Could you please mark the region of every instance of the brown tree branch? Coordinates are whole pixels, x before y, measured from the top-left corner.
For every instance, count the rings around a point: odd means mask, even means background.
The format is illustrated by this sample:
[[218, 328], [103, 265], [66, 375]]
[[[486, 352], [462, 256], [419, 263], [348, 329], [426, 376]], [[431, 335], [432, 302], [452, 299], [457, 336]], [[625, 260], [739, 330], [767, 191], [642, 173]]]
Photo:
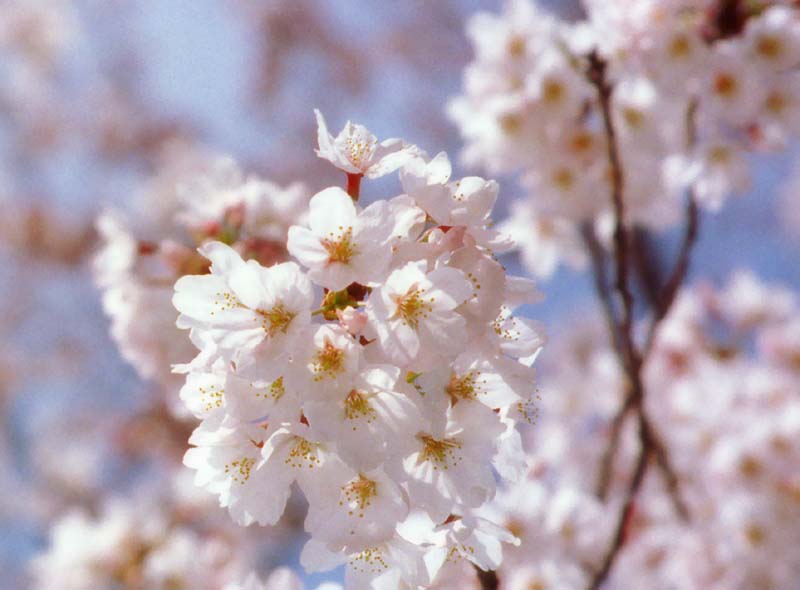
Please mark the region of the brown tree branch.
[[609, 575], [618, 554], [625, 542], [625, 534], [633, 514], [636, 498], [643, 482], [647, 469], [649, 454], [649, 446], [647, 442], [646, 428], [640, 414], [640, 447], [633, 475], [626, 491], [625, 497], [615, 529], [611, 544], [605, 554], [600, 567], [594, 574], [589, 589], [594, 590], [599, 590]]
[[[612, 304], [605, 301], [607, 319], [612, 322], [612, 339], [618, 334], [622, 364], [628, 381], [628, 391], [622, 406], [612, 422], [611, 441], [602, 460], [597, 487], [598, 496], [602, 498], [607, 495], [614, 461], [624, 421], [631, 408], [635, 408], [639, 426], [640, 449], [636, 464], [615, 529], [614, 537], [592, 582], [592, 588], [599, 588], [607, 578], [625, 541], [625, 531], [631, 517], [637, 496], [646, 473], [650, 457], [655, 455], [659, 468], [665, 476], [668, 490], [680, 516], [689, 515], [678, 493], [678, 479], [671, 465], [666, 449], [656, 435], [646, 415], [644, 407], [645, 388], [642, 377], [643, 355], [637, 347], [633, 337], [634, 301], [631, 291], [629, 275], [631, 263], [629, 236], [626, 224], [624, 204], [624, 177], [611, 110], [612, 88], [607, 79], [607, 64], [594, 52], [588, 59], [588, 78], [596, 89], [607, 142], [607, 154], [611, 172], [611, 196], [614, 214], [613, 255], [615, 274], [615, 289], [622, 303], [621, 317], [617, 318]], [[686, 255], [680, 257], [667, 286], [677, 292], [688, 267], [688, 255], [696, 238], [697, 227], [695, 219], [687, 228], [688, 244]], [[596, 285], [601, 299], [607, 296], [602, 292], [604, 268], [595, 261], [596, 254], [591, 251], [592, 244], [587, 240], [593, 259]], [[666, 295], [660, 299], [668, 304], [664, 311], [655, 312], [666, 314], [675, 296], [665, 289]]]
[[586, 248], [590, 255], [596, 294], [601, 303], [610, 337], [614, 348], [622, 361], [623, 346], [621, 336], [619, 332], [619, 324], [611, 290], [610, 290], [606, 267], [607, 263], [605, 250], [598, 240], [593, 227], [589, 224], [584, 224], [581, 228], [581, 234]]
[[[686, 220], [682, 242], [675, 264], [659, 296], [645, 346], [645, 356], [648, 355], [653, 346], [658, 327], [671, 308], [688, 274], [692, 252], [699, 236], [700, 216], [694, 189], [690, 188], [688, 192], [685, 216]], [[693, 100], [689, 105], [686, 115], [686, 126], [687, 148], [693, 147], [697, 139], [696, 119], [697, 101]]]
[[614, 467], [614, 460], [616, 456], [621, 437], [622, 429], [629, 412], [633, 407], [633, 398], [628, 392], [622, 406], [612, 420], [611, 425], [611, 430], [609, 442], [604, 451], [602, 456], [595, 486], [595, 494], [600, 500], [605, 501], [608, 495]]
[[651, 449], [656, 460], [656, 464], [664, 478], [668, 493], [672, 501], [674, 508], [680, 519], [686, 522], [690, 519], [689, 509], [680, 492], [679, 485], [679, 479], [671, 461], [669, 453], [661, 440], [656, 433], [652, 425], [641, 407], [640, 414], [648, 431], [648, 438]]
[[[624, 195], [624, 177], [611, 110], [611, 100], [612, 88], [606, 77], [607, 64], [595, 52], [589, 56], [589, 80], [596, 86], [607, 142], [607, 153], [611, 171], [611, 197], [614, 214], [614, 227], [613, 236], [615, 268], [615, 288], [622, 302], [622, 308], [619, 329], [626, 369], [629, 375], [638, 374], [641, 361], [633, 339], [633, 326], [634, 302], [629, 283], [629, 240], [625, 222]], [[631, 385], [635, 391], [642, 389], [635, 383]]]
[[685, 227], [681, 246], [676, 261], [667, 281], [660, 294], [654, 310], [654, 314], [651, 325], [648, 331], [647, 341], [645, 347], [645, 356], [649, 354], [653, 346], [658, 328], [670, 310], [688, 274], [692, 251], [697, 241], [699, 233], [700, 216], [693, 189], [687, 198]]
[[482, 590], [498, 590], [499, 586], [499, 580], [495, 571], [486, 571], [482, 570], [475, 565], [474, 568]]

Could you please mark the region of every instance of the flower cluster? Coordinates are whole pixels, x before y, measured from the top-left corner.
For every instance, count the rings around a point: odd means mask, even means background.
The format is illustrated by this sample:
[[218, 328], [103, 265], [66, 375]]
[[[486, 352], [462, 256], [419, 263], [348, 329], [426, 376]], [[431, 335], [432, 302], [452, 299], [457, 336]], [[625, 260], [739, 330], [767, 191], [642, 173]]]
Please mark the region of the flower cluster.
[[[304, 587], [302, 582], [296, 573], [286, 567], [281, 567], [272, 571], [264, 582], [254, 573], [250, 573], [241, 583], [235, 583], [225, 586], [224, 590], [302, 590]], [[319, 586], [315, 590], [341, 590], [341, 586], [334, 583], [325, 583]]]
[[[142, 377], [153, 380], [169, 389], [180, 385], [169, 370], [171, 364], [189, 360], [194, 348], [174, 326], [176, 313], [171, 304], [172, 285], [180, 276], [208, 273], [208, 262], [194, 251], [197, 246], [208, 241], [223, 241], [245, 257], [268, 264], [286, 259], [285, 241], [288, 227], [301, 219], [308, 200], [306, 189], [298, 183], [284, 188], [258, 177], [245, 177], [232, 159], [212, 155], [182, 143], [174, 143], [166, 148], [159, 174], [142, 187], [134, 209], [127, 214], [109, 210], [97, 219], [97, 228], [103, 243], [93, 265], [95, 280], [103, 292], [103, 306], [112, 323], [111, 333], [123, 357], [134, 366]], [[168, 391], [169, 398], [174, 398], [174, 391]]]
[[176, 588], [191, 588], [195, 590], [220, 590], [224, 585], [240, 578], [252, 560], [252, 552], [242, 541], [223, 534], [225, 529], [200, 527], [176, 521], [177, 511], [160, 497], [147, 499], [111, 498], [107, 500], [95, 518], [81, 508], [74, 508], [56, 521], [50, 531], [50, 547], [31, 562], [33, 586], [39, 590], [91, 590], [103, 588], [146, 588], [150, 590], [170, 590]]
[[[477, 14], [467, 28], [477, 56], [464, 73], [464, 95], [451, 102], [450, 114], [460, 128], [466, 143], [464, 159], [493, 171], [523, 171], [522, 184], [532, 197], [514, 204], [508, 230], [523, 248], [523, 260], [534, 274], [548, 277], [559, 262], [582, 264], [579, 229], [583, 223], [605, 223], [611, 212], [608, 141], [613, 141], [619, 151], [625, 192], [626, 222], [661, 230], [679, 220], [682, 193], [690, 186], [698, 202], [714, 211], [729, 194], [744, 191], [749, 183], [747, 152], [783, 147], [800, 129], [800, 8], [789, 2], [721, 2], [714, 0], [630, 0], [622, 2], [587, 1], [587, 20], [568, 24], [539, 12], [529, 0], [510, 0], [503, 15]], [[593, 77], [600, 62], [610, 83], [609, 115], [615, 135], [606, 138], [603, 109]]]
[[[799, 539], [796, 523], [800, 513], [800, 482], [796, 468], [800, 455], [800, 309], [794, 296], [779, 286], [766, 284], [747, 273], [737, 273], [722, 290], [703, 283], [684, 290], [659, 331], [645, 371], [648, 411], [675, 464], [692, 520], [682, 521], [673, 509], [663, 475], [654, 469], [647, 475], [632, 519], [625, 528], [627, 539], [610, 580], [602, 586], [610, 590], [635, 587], [702, 589], [790, 588], [796, 584], [800, 563], [795, 547]], [[498, 575], [513, 590], [531, 588], [586, 589], [612, 531], [610, 519], [623, 500], [638, 446], [634, 424], [628, 424], [620, 435], [618, 459], [612, 470], [606, 509], [595, 495], [602, 451], [610, 442], [612, 417], [625, 396], [625, 380], [599, 323], [581, 321], [581, 331], [553, 344], [555, 362], [543, 367], [543, 400], [536, 428], [527, 431], [532, 463], [527, 477], [493, 504], [504, 524], [522, 540], [521, 547], [508, 550]]]
[[[378, 141], [364, 126], [349, 124], [334, 138], [319, 113], [319, 155], [346, 172], [348, 190], [328, 187], [310, 199], [307, 224], [289, 227], [286, 248], [295, 260], [270, 265], [247, 259], [221, 240], [204, 243], [198, 251], [211, 262], [209, 274], [184, 276], [175, 283], [174, 304], [179, 311], [178, 326], [187, 329], [199, 352], [193, 361], [176, 369], [188, 373], [180, 398], [202, 422], [193, 433], [184, 463], [196, 471], [196, 483], [215, 493], [237, 523], [274, 525], [280, 518], [295, 482], [310, 503], [304, 526], [311, 536], [300, 559], [308, 571], [325, 570], [345, 562], [348, 588], [393, 588], [433, 583], [443, 565], [469, 560], [484, 570], [500, 565], [502, 542], [515, 542], [514, 535], [474, 514], [495, 495], [495, 473], [512, 478], [525, 467], [516, 422], [525, 418], [533, 390], [532, 364], [543, 342], [535, 322], [512, 315], [515, 307], [540, 298], [532, 282], [508, 275], [493, 255], [510, 244], [492, 225], [491, 215], [499, 185], [475, 176], [452, 181], [450, 161], [443, 152], [430, 159], [418, 148], [397, 140]], [[404, 194], [362, 206], [357, 201], [361, 179], [380, 177], [397, 169]]]

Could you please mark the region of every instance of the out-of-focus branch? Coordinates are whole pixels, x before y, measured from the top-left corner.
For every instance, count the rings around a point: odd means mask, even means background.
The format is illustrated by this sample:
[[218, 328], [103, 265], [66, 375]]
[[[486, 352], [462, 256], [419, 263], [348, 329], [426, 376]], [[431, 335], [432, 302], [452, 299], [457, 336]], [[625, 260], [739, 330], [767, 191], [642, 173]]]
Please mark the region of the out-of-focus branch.
[[616, 524], [611, 544], [606, 553], [599, 569], [595, 572], [589, 588], [593, 590], [599, 590], [610, 573], [616, 558], [625, 541], [625, 534], [634, 511], [636, 498], [643, 482], [647, 469], [648, 461], [650, 452], [646, 434], [647, 430], [643, 419], [643, 415], [639, 413], [640, 433], [640, 447], [633, 475], [626, 491], [624, 500], [620, 515]]
[[699, 212], [694, 193], [692, 190], [687, 199], [685, 228], [681, 246], [674, 266], [665, 285], [662, 289], [654, 310], [654, 316], [648, 332], [647, 342], [645, 346], [645, 355], [649, 353], [653, 345], [658, 327], [671, 308], [688, 274], [692, 250], [697, 240], [699, 232]]
[[655, 245], [649, 232], [643, 228], [635, 227], [631, 229], [632, 255], [636, 278], [642, 292], [650, 306], [657, 305], [660, 293], [665, 281], [661, 271], [661, 262], [657, 245]]
[[[654, 311], [654, 315], [645, 347], [645, 355], [649, 354], [654, 342], [658, 327], [671, 308], [674, 301], [688, 274], [692, 251], [697, 241], [699, 233], [700, 215], [694, 190], [690, 188], [687, 196], [685, 228], [681, 245], [677, 258], [669, 277], [661, 291]], [[693, 147], [697, 138], [696, 122], [697, 102], [692, 100], [687, 110], [686, 117], [687, 148]]]
[[481, 586], [481, 590], [498, 590], [499, 586], [499, 580], [495, 571], [484, 571], [477, 567], [475, 567], [476, 574]]
[[[647, 417], [644, 405], [645, 389], [642, 372], [645, 357], [636, 345], [633, 334], [634, 301], [630, 286], [630, 273], [632, 258], [630, 254], [630, 237], [626, 224], [624, 202], [624, 173], [618, 147], [611, 109], [612, 88], [607, 78], [606, 63], [594, 52], [589, 56], [587, 74], [590, 82], [595, 86], [607, 142], [607, 154], [611, 172], [611, 195], [614, 215], [613, 258], [615, 273], [614, 287], [621, 302], [621, 314], [617, 318], [611, 298], [604, 293], [604, 258], [595, 251], [591, 240], [586, 240], [592, 257], [597, 289], [606, 311], [607, 319], [611, 324], [611, 339], [619, 338], [619, 350], [622, 364], [628, 383], [628, 390], [620, 409], [612, 421], [610, 442], [602, 458], [596, 492], [601, 499], [608, 493], [613, 465], [625, 419], [631, 410], [635, 410], [638, 422], [640, 447], [635, 469], [625, 495], [623, 506], [616, 524], [612, 541], [604, 556], [600, 567], [593, 577], [591, 588], [599, 588], [607, 578], [625, 541], [625, 531], [632, 515], [637, 495], [645, 476], [650, 457], [655, 455], [659, 469], [663, 473], [677, 512], [684, 518], [688, 515], [685, 505], [679, 495], [677, 475], [673, 469], [666, 449], [658, 438]], [[691, 236], [685, 257], [681, 256], [666, 286], [677, 291], [688, 269], [688, 256], [696, 237], [696, 223], [686, 231]], [[675, 294], [666, 301], [670, 291], [665, 290], [666, 295], [659, 298], [661, 302], [666, 302], [662, 317], [666, 315]]]
[[38, 204], [16, 206], [10, 204], [0, 207], [0, 245], [7, 247], [19, 254], [28, 258], [68, 266], [75, 266], [82, 263], [95, 246], [95, 231], [91, 224], [78, 223], [59, 213]]
[[[595, 52], [589, 56], [589, 79], [597, 90], [607, 142], [607, 153], [611, 171], [611, 195], [614, 214], [613, 246], [615, 266], [615, 288], [622, 302], [622, 307], [619, 328], [626, 368], [629, 376], [639, 373], [641, 362], [633, 338], [633, 324], [634, 302], [629, 283], [629, 246], [628, 233], [625, 225], [624, 192], [624, 176], [618, 148], [618, 143], [611, 113], [611, 102], [612, 88], [607, 79], [606, 64]], [[640, 384], [631, 383], [637, 397], [641, 392]]]
[[589, 224], [584, 224], [581, 228], [581, 233], [584, 243], [589, 253], [593, 272], [595, 290], [602, 306], [606, 323], [614, 348], [618, 355], [622, 355], [622, 341], [619, 333], [617, 316], [609, 283], [606, 268], [607, 264], [605, 250], [598, 240], [593, 227]]
[[608, 444], [603, 452], [595, 486], [595, 495], [604, 502], [607, 498], [614, 468], [614, 461], [621, 437], [622, 428], [629, 413], [633, 406], [633, 397], [627, 392], [622, 406], [618, 411], [612, 420], [610, 428], [610, 436]]

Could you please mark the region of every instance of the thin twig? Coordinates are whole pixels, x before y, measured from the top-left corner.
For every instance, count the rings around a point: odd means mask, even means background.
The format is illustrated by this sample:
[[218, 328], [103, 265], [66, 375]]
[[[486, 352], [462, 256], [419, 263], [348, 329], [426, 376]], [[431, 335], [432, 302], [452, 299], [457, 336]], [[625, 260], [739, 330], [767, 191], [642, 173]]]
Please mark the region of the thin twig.
[[625, 541], [625, 534], [633, 514], [636, 498], [643, 482], [647, 469], [648, 461], [650, 452], [644, 422], [640, 419], [640, 447], [633, 475], [627, 489], [623, 505], [615, 529], [611, 544], [605, 555], [600, 567], [594, 575], [590, 586], [590, 590], [600, 590], [601, 585], [605, 582], [610, 573], [616, 558]]
[[[675, 263], [667, 281], [660, 294], [651, 325], [649, 330], [645, 347], [645, 355], [649, 354], [654, 342], [659, 325], [669, 312], [688, 274], [693, 249], [698, 240], [700, 221], [700, 216], [694, 188], [690, 186], [687, 197], [684, 233], [680, 249]], [[693, 147], [697, 139], [696, 119], [697, 101], [693, 100], [689, 105], [686, 115], [686, 126], [687, 148]]]
[[601, 501], [605, 501], [607, 498], [614, 468], [614, 462], [620, 442], [622, 430], [625, 420], [633, 406], [633, 397], [627, 392], [622, 406], [612, 420], [611, 425], [611, 430], [609, 442], [604, 451], [602, 457], [595, 487], [595, 494]]
[[649, 306], [653, 307], [657, 305], [664, 280], [659, 271], [661, 266], [660, 261], [647, 231], [642, 228], [634, 227], [631, 232], [632, 254], [636, 279], [646, 299]]
[[[629, 247], [627, 230], [625, 226], [624, 193], [624, 178], [611, 111], [611, 99], [612, 89], [606, 77], [607, 64], [595, 52], [589, 56], [589, 78], [597, 90], [607, 142], [607, 153], [611, 171], [611, 195], [614, 214], [614, 228], [613, 235], [615, 266], [615, 288], [622, 301], [622, 310], [619, 325], [627, 373], [632, 377], [639, 373], [641, 361], [633, 339], [633, 326], [634, 302], [629, 283]], [[636, 395], [641, 393], [640, 384], [632, 383]]]
[[499, 580], [495, 571], [485, 571], [475, 566], [475, 570], [482, 590], [498, 590], [499, 586]]
[[614, 306], [613, 297], [609, 285], [606, 268], [607, 264], [605, 250], [598, 240], [593, 227], [589, 224], [584, 224], [581, 228], [581, 234], [591, 260], [596, 294], [602, 305], [607, 326], [614, 348], [621, 359], [622, 351], [622, 342], [618, 327], [617, 313]]
[[670, 457], [663, 443], [657, 435], [650, 422], [642, 408], [641, 415], [644, 419], [645, 427], [649, 430], [648, 437], [651, 449], [656, 460], [656, 464], [663, 476], [667, 487], [667, 491], [672, 501], [674, 508], [680, 519], [686, 522], [690, 520], [690, 515], [688, 507], [682, 497], [679, 487], [679, 480], [677, 474], [672, 465]]
[[653, 346], [658, 329], [662, 321], [668, 314], [688, 274], [691, 258], [691, 253], [697, 241], [699, 230], [700, 216], [693, 189], [687, 198], [686, 215], [686, 222], [681, 246], [675, 264], [668, 280], [661, 292], [648, 333], [645, 349], [645, 355], [649, 354]]
[[[645, 391], [641, 373], [642, 358], [636, 346], [633, 335], [634, 302], [629, 283], [630, 258], [628, 233], [625, 222], [624, 195], [624, 177], [611, 110], [612, 89], [606, 77], [607, 64], [594, 52], [589, 58], [588, 78], [596, 89], [606, 137], [608, 158], [611, 169], [611, 193], [614, 216], [613, 248], [615, 272], [615, 289], [622, 303], [621, 316], [618, 323], [623, 365], [628, 380], [629, 392], [615, 422], [620, 430], [629, 406], [636, 408], [639, 425], [640, 451], [635, 470], [628, 488], [612, 542], [605, 554], [600, 567], [593, 577], [592, 588], [598, 588], [607, 578], [624, 543], [625, 530], [632, 514], [635, 501], [645, 475], [652, 446], [651, 430], [644, 413], [643, 404]], [[611, 469], [617, 444], [612, 438], [613, 447], [609, 452], [608, 464], [601, 467]]]

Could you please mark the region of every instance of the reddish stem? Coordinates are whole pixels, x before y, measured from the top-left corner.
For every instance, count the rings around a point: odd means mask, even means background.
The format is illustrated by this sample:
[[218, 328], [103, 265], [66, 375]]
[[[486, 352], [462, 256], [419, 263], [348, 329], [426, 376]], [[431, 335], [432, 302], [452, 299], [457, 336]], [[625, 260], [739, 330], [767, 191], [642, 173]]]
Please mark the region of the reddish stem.
[[363, 174], [359, 173], [346, 173], [347, 178], [346, 185], [346, 191], [353, 201], [358, 201], [360, 193], [360, 185]]

